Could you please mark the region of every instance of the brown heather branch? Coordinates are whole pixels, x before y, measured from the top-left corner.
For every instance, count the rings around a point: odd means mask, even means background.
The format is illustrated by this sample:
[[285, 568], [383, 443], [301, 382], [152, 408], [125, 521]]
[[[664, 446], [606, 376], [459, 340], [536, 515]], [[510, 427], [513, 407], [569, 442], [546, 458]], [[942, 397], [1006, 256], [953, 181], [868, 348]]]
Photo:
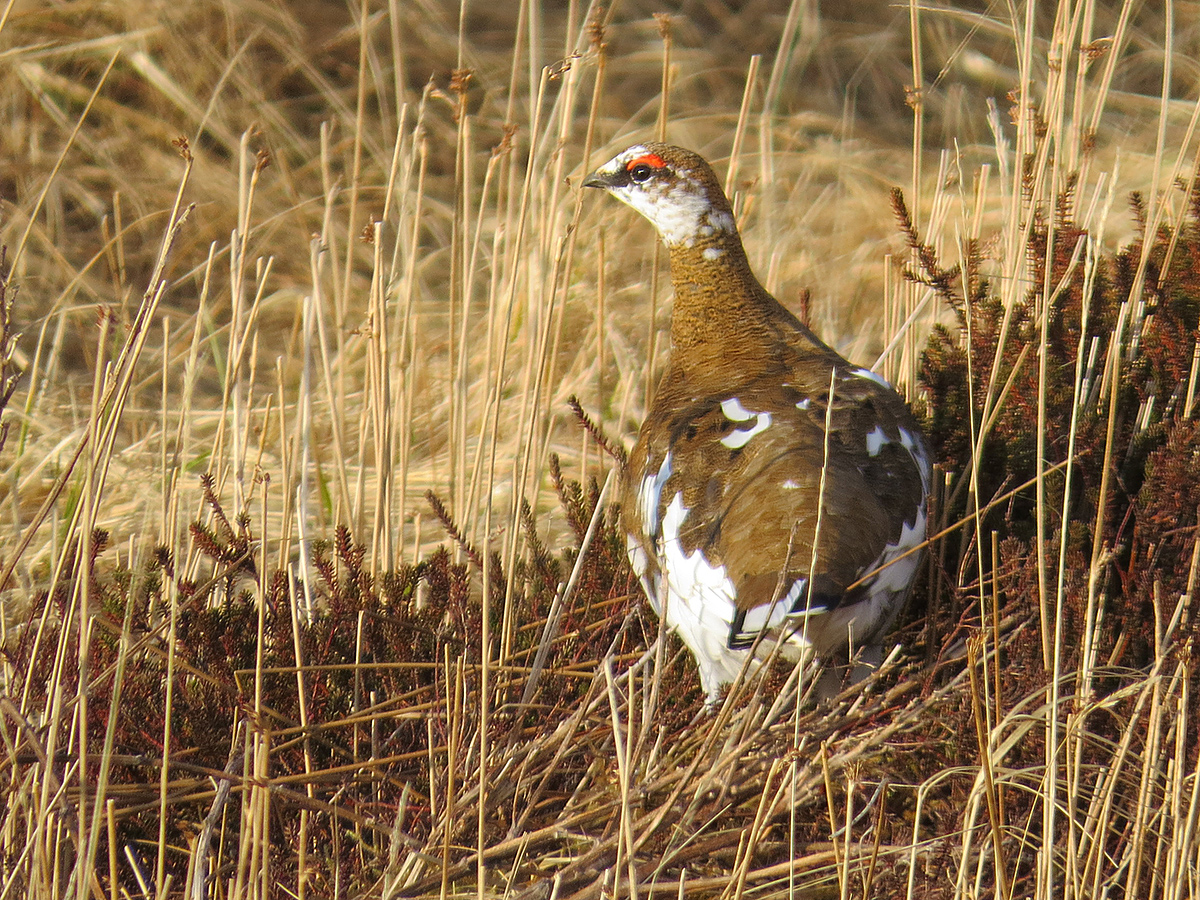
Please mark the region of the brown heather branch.
[[227, 538], [232, 540], [236, 534], [224, 511], [219, 499], [215, 492], [215, 477], [209, 472], [205, 472], [200, 477], [204, 500], [211, 510], [216, 520]]
[[444, 504], [434, 491], [426, 490], [426, 497], [435, 515], [442, 524], [447, 533], [462, 550], [476, 568], [483, 572], [484, 562], [482, 555], [477, 548], [467, 540], [455, 522]]
[[596, 444], [603, 450], [623, 469], [627, 464], [627, 452], [619, 445], [614, 443], [603, 430], [584, 410], [576, 395], [572, 394], [566, 401], [583, 427]]
[[1135, 221], [1135, 233], [1140, 234], [1145, 234], [1148, 216], [1148, 212], [1145, 198], [1141, 191], [1135, 191], [1130, 192], [1129, 199], [1129, 205]]
[[339, 591], [339, 581], [335, 566], [327, 551], [327, 543], [314, 541], [312, 552], [312, 565], [324, 582], [332, 595], [337, 595]]
[[586, 509], [582, 486], [565, 478], [562, 471], [560, 458], [556, 452], [549, 455], [549, 474], [561, 507], [577, 540], [582, 540], [591, 516], [591, 510]]
[[225, 562], [226, 549], [209, 529], [199, 522], [194, 522], [188, 527], [194, 543], [202, 554], [218, 562]]
[[954, 288], [954, 283], [960, 274], [958, 267], [942, 268], [932, 247], [921, 240], [906, 204], [902, 189], [894, 187], [891, 192], [891, 203], [897, 222], [917, 260], [919, 270], [905, 264], [903, 275], [907, 280], [933, 288], [940, 298], [953, 309], [960, 319], [964, 314], [964, 301]]
[[175, 578], [174, 558], [169, 548], [164, 545], [157, 545], [152, 552], [153, 564], [160, 568], [170, 578]]
[[798, 317], [803, 324], [807, 327], [812, 327], [812, 296], [811, 292], [808, 288], [804, 288], [800, 292], [798, 300]]
[[548, 575], [549, 571], [549, 561], [552, 557], [537, 532], [536, 524], [530, 504], [526, 498], [522, 498], [519, 513], [519, 521], [525, 534], [530, 559], [534, 566]]
[[343, 525], [336, 528], [335, 549], [337, 556], [345, 567], [347, 576], [343, 583], [343, 587], [353, 584], [362, 596], [374, 595], [374, 580], [366, 565], [367, 553], [365, 546], [354, 542], [349, 528]]
[[110, 539], [110, 534], [108, 530], [98, 527], [93, 529], [92, 534], [91, 549], [90, 553], [93, 567], [97, 559], [107, 547]]
[[1056, 227], [1061, 228], [1069, 225], [1074, 219], [1075, 200], [1078, 186], [1078, 172], [1072, 172], [1067, 175], [1066, 184], [1056, 199], [1055, 220]]
[[[10, 272], [6, 264], [7, 246], [0, 246], [0, 417], [4, 413], [23, 373], [13, 361], [17, 335], [11, 329], [11, 312], [16, 293], [15, 289], [9, 294]], [[7, 419], [3, 419], [0, 423], [0, 450], [4, 448], [9, 426]]]
[[1021, 194], [1023, 208], [1028, 209], [1033, 205], [1034, 201], [1035, 178], [1037, 165], [1036, 153], [1028, 153], [1022, 158], [1021, 179]]

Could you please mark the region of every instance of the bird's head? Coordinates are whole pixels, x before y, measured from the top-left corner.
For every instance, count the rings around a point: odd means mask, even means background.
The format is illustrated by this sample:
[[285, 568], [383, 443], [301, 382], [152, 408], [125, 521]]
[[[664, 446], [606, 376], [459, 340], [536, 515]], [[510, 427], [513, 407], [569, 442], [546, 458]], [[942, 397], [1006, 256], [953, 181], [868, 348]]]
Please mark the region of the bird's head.
[[704, 159], [691, 151], [661, 143], [651, 142], [631, 146], [587, 176], [582, 185], [605, 190], [643, 215], [654, 225], [665, 244], [670, 247], [717, 243], [727, 235], [736, 235], [736, 228], [729, 203], [714, 172]]

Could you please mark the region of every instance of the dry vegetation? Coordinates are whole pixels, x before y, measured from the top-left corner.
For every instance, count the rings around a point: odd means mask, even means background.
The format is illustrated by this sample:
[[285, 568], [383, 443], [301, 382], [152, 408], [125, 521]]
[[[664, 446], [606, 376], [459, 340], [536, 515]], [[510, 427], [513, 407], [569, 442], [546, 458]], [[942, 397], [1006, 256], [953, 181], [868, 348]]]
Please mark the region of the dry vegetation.
[[[1200, 805], [1193, 597], [1198, 564], [1200, 235], [1196, 126], [1200, 23], [1192, 6], [1109, 2], [900, 4], [735, 3], [612, 4], [193, 2], [70, 0], [0, 9], [0, 241], [7, 247], [0, 290], [0, 737], [0, 897], [331, 897], [1184, 897], [1200, 891]], [[928, 563], [890, 661], [873, 681], [821, 710], [795, 696], [796, 673], [780, 667], [705, 713], [692, 662], [647, 610], [628, 569], [609, 496], [614, 446], [631, 439], [662, 356], [670, 281], [647, 224], [579, 195], [578, 176], [632, 139], [661, 135], [704, 152], [727, 179], [754, 264], [769, 287], [848, 354], [901, 382], [927, 421], [942, 464]]]

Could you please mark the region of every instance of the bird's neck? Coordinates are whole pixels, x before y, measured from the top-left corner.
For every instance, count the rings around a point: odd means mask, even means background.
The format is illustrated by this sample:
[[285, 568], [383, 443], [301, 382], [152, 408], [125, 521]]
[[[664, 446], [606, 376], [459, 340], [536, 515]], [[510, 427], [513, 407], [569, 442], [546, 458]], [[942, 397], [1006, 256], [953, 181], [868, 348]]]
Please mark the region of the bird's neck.
[[713, 235], [687, 246], [681, 244], [670, 247], [670, 261], [675, 295], [671, 320], [672, 368], [699, 391], [708, 381], [722, 386], [765, 374], [783, 364], [781, 344], [794, 342], [798, 332], [806, 336], [809, 332], [763, 288], [751, 270], [738, 234], [726, 232]]

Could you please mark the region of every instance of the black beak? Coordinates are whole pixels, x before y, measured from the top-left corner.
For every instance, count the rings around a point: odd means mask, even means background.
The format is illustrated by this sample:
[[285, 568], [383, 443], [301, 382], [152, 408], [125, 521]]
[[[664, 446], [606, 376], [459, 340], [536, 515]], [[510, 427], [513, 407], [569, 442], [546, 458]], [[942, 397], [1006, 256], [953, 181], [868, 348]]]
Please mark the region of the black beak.
[[623, 171], [616, 174], [610, 174], [597, 170], [586, 177], [582, 183], [584, 187], [598, 188], [605, 190], [620, 186], [626, 182], [628, 175]]

